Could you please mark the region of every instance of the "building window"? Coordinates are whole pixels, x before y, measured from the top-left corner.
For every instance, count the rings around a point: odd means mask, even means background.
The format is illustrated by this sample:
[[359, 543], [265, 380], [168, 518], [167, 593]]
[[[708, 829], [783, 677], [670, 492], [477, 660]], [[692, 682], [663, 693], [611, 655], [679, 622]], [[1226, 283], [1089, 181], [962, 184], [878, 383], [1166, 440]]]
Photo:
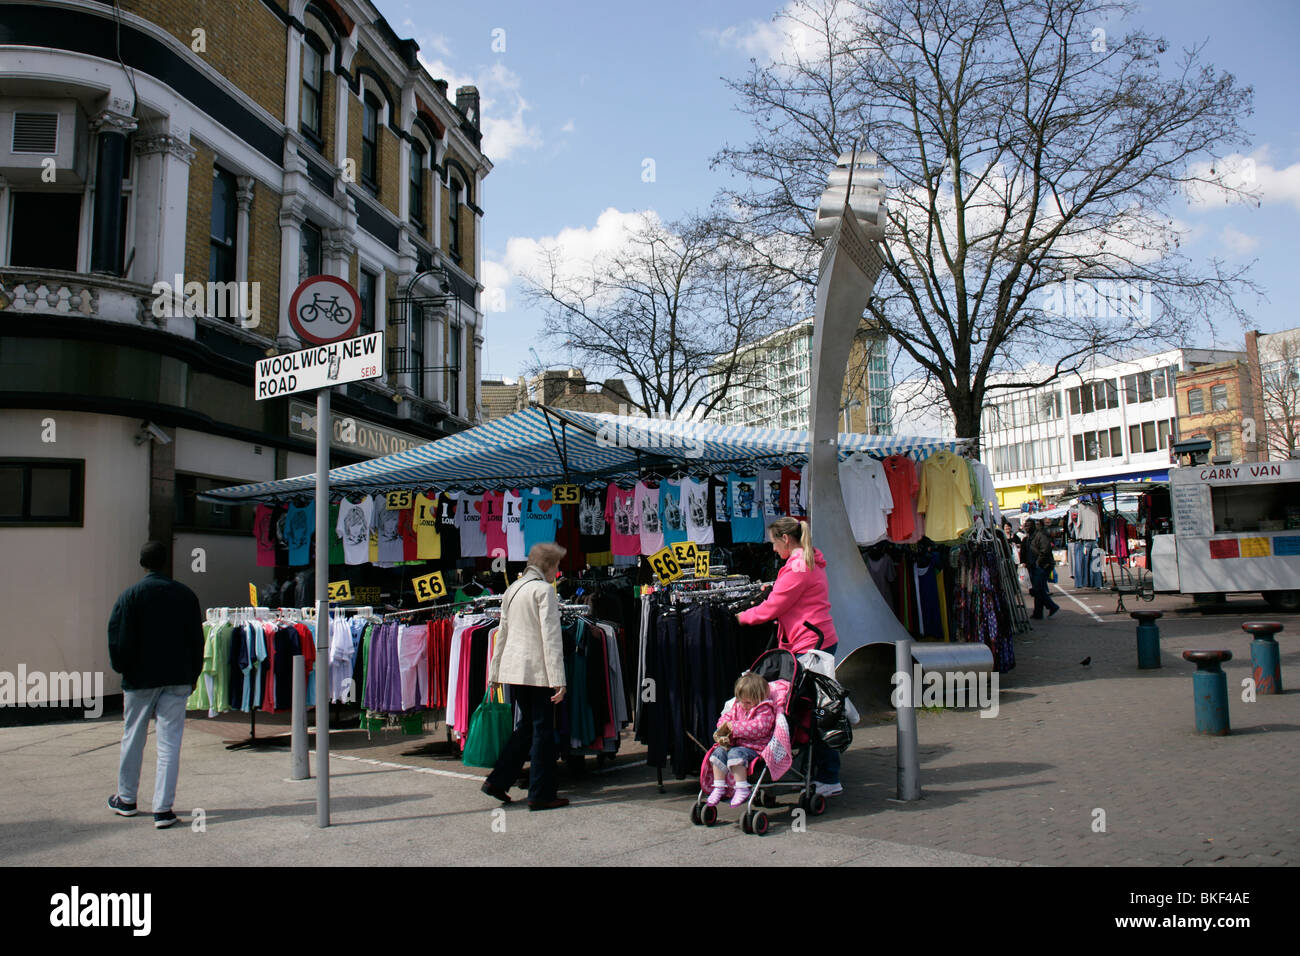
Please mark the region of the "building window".
[[1148, 422], [1142, 424], [1143, 447], [1146, 452], [1150, 452], [1158, 450], [1155, 422]]
[[1159, 449], [1164, 449], [1168, 447], [1172, 422], [1172, 420], [1161, 420], [1156, 423], [1158, 436], [1158, 443]]
[[44, 192], [12, 192], [11, 197], [12, 237], [10, 242], [9, 265], [55, 269], [73, 272], [77, 270], [78, 246], [82, 193]]
[[1188, 402], [1188, 414], [1195, 415], [1203, 414], [1205, 410], [1204, 405], [1204, 401], [1203, 390], [1199, 388], [1193, 388], [1188, 390], [1187, 396]]
[[0, 525], [39, 525], [82, 526], [84, 510], [84, 460], [0, 458]]
[[410, 153], [409, 218], [423, 231], [425, 223], [425, 151], [419, 143], [412, 145]]
[[1215, 455], [1230, 458], [1233, 456], [1232, 440], [1232, 429], [1222, 429], [1215, 432], [1213, 438], [1215, 449]]
[[1139, 454], [1143, 452], [1143, 448], [1141, 434], [1141, 426], [1136, 424], [1129, 426], [1129, 446], [1130, 454]]
[[457, 415], [461, 414], [459, 399], [460, 380], [461, 328], [457, 325], [450, 325], [449, 329], [448, 344], [448, 358], [446, 363], [449, 367], [448, 372], [448, 387], [447, 400], [451, 413]]
[[1218, 384], [1211, 387], [1211, 408], [1215, 411], [1222, 411], [1228, 409], [1228, 401], [1227, 386], [1224, 384]]
[[458, 263], [461, 255], [460, 248], [460, 206], [463, 187], [457, 179], [453, 177], [450, 180], [450, 195], [448, 211], [449, 223], [449, 252]]
[[1091, 432], [1087, 432], [1073, 437], [1075, 461], [1088, 461], [1123, 456], [1122, 432], [1119, 427]]
[[303, 224], [300, 234], [299, 282], [313, 276], [320, 275], [322, 270], [322, 260], [321, 256], [322, 242], [322, 234], [320, 228], [309, 222]]
[[251, 533], [253, 529], [254, 510], [252, 506], [201, 501], [196, 498], [196, 494], [218, 488], [228, 487], [233, 483], [238, 483], [237, 479], [214, 478], [178, 472], [175, 477], [174, 524], [175, 529], [199, 531], [226, 531], [244, 534]]
[[376, 311], [377, 275], [362, 268], [359, 272], [358, 295], [361, 302], [361, 317], [359, 335], [374, 333], [376, 326]]
[[380, 111], [380, 103], [374, 95], [367, 92], [363, 97], [362, 148], [361, 181], [372, 192], [378, 192], [378, 126]]
[[236, 255], [235, 242], [237, 213], [236, 208], [236, 181], [232, 173], [214, 167], [211, 209], [209, 273], [209, 282], [234, 282], [236, 270]]
[[1152, 374], [1155, 399], [1162, 399], [1173, 393], [1168, 388], [1168, 382], [1167, 369], [1160, 369]]
[[325, 49], [315, 37], [308, 35], [303, 47], [302, 70], [302, 86], [300, 126], [302, 132], [319, 148], [322, 144], [322, 122]]
[[410, 316], [411, 341], [410, 360], [409, 364], [412, 370], [412, 386], [414, 394], [423, 398], [425, 394], [425, 320], [422, 306], [412, 302]]

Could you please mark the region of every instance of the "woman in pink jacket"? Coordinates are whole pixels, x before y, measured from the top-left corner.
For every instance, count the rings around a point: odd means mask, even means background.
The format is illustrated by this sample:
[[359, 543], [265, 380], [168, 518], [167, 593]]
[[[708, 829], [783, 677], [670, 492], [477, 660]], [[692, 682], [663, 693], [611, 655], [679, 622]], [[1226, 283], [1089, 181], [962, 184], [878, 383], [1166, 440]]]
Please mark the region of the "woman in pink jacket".
[[[834, 653], [837, 643], [837, 635], [832, 620], [825, 557], [813, 547], [811, 531], [807, 522], [790, 517], [781, 517], [771, 523], [769, 533], [774, 551], [784, 561], [769, 595], [761, 604], [737, 615], [738, 622], [746, 626], [775, 620], [778, 624], [779, 647], [790, 650], [797, 655], [813, 649]], [[839, 776], [840, 754], [817, 741], [814, 748], [814, 777], [818, 793], [831, 797], [842, 792]], [[822, 645], [818, 648], [818, 635], [808, 624], [822, 632]]]

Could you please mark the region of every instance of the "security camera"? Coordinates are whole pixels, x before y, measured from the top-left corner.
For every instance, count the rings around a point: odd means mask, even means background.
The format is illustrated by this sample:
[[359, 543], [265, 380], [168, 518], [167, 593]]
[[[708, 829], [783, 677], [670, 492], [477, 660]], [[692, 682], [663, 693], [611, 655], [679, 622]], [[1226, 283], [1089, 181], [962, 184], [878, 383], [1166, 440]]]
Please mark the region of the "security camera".
[[147, 421], [143, 421], [141, 427], [142, 431], [137, 440], [137, 444], [140, 444], [151, 439], [160, 444], [165, 445], [171, 443], [172, 439], [167, 433], [154, 423]]

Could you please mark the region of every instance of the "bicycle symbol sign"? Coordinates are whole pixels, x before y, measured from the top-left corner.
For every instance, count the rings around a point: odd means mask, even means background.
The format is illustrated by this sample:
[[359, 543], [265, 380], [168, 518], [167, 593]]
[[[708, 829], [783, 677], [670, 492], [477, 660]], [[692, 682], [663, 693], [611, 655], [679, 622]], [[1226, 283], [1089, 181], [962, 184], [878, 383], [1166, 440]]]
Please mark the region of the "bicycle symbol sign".
[[326, 344], [353, 337], [359, 329], [361, 303], [355, 289], [346, 281], [336, 276], [317, 275], [302, 281], [290, 298], [288, 319], [292, 328], [304, 342], [316, 345]]

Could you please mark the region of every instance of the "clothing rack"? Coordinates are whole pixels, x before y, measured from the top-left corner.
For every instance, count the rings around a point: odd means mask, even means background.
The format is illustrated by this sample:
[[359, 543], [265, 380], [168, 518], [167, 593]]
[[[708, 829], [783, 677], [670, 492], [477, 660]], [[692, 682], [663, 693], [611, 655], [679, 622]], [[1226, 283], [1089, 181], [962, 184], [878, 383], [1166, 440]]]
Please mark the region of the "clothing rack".
[[[254, 621], [267, 618], [279, 619], [287, 612], [298, 615], [298, 619], [302, 621], [303, 609], [296, 608], [238, 607], [223, 607], [207, 610], [208, 620], [215, 622], [212, 613], [224, 614], [237, 625], [246, 625]], [[265, 737], [259, 738], [256, 734], [256, 707], [250, 707], [250, 718], [249, 735], [242, 739], [228, 739], [222, 741], [227, 750], [283, 746], [291, 742], [291, 735], [280, 734], [269, 738]]]

